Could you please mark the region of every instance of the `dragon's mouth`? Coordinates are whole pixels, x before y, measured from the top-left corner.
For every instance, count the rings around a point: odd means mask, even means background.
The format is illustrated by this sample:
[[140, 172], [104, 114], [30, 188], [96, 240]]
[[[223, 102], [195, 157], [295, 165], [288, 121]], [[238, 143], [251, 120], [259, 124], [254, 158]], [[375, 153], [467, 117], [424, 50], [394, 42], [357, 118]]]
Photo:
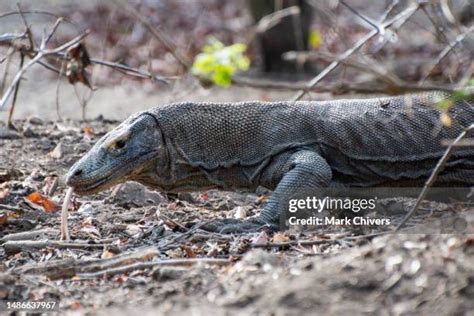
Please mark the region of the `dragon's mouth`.
[[123, 181], [113, 181], [114, 179], [113, 174], [109, 175], [111, 176], [104, 177], [88, 184], [82, 183], [70, 186], [73, 187], [75, 193], [79, 195], [91, 195], [105, 190]]
[[[130, 160], [124, 164], [119, 165], [119, 168], [109, 171], [106, 175], [99, 178], [92, 179], [88, 179], [85, 177], [78, 181], [71, 180], [69, 179], [66, 181], [67, 185], [73, 188], [75, 193], [79, 195], [91, 195], [103, 191], [128, 180], [134, 175], [139, 174], [152, 160], [155, 157], [156, 151], [152, 151]], [[134, 170], [131, 173], [130, 170]]]

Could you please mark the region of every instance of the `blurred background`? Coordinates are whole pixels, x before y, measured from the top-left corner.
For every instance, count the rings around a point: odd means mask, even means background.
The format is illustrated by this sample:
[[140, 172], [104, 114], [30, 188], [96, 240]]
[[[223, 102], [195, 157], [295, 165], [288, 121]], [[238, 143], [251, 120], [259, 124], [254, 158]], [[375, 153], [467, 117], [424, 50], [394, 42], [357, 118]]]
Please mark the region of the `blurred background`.
[[[28, 25], [34, 47], [38, 48], [43, 37], [51, 32], [58, 17], [63, 17], [46, 48], [54, 49], [88, 30], [78, 52], [88, 59], [74, 59], [66, 49], [58, 55], [47, 56], [42, 59], [49, 67], [36, 63], [23, 74], [17, 97], [13, 119], [35, 116], [54, 120], [60, 118], [93, 119], [100, 115], [110, 119], [122, 119], [134, 112], [167, 102], [192, 101], [294, 100], [296, 92], [320, 74], [315, 91], [306, 94], [301, 98], [320, 100], [335, 98], [404, 93], [426, 86], [443, 87], [470, 82], [473, 70], [473, 48], [472, 27], [474, 0], [407, 1], [267, 0], [248, 1], [188, 0], [98, 1], [40, 0], [0, 1], [0, 28], [4, 41], [0, 41], [0, 93], [4, 93], [20, 68], [22, 49], [26, 64], [37, 52], [29, 46], [29, 39], [25, 36], [14, 40], [6, 39], [5, 34], [24, 34]], [[0, 119], [7, 120], [13, 98], [11, 96], [0, 112]], [[66, 73], [76, 66], [72, 61], [80, 62], [78, 73]], [[122, 66], [133, 69], [142, 75], [131, 75]], [[73, 77], [79, 75], [87, 75], [87, 82]], [[149, 79], [158, 76], [160, 80]]]

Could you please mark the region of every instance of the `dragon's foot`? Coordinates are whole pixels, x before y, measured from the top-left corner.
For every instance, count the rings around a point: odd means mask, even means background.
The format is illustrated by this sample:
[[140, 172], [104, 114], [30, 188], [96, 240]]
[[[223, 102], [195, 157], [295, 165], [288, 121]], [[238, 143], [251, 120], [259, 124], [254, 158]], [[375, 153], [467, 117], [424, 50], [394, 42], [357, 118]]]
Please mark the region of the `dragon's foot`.
[[278, 230], [278, 225], [270, 224], [258, 218], [253, 218], [248, 220], [230, 219], [223, 219], [213, 220], [203, 224], [199, 228], [203, 229], [207, 231], [225, 234], [238, 233], [251, 233], [260, 231], [265, 230], [274, 231]]

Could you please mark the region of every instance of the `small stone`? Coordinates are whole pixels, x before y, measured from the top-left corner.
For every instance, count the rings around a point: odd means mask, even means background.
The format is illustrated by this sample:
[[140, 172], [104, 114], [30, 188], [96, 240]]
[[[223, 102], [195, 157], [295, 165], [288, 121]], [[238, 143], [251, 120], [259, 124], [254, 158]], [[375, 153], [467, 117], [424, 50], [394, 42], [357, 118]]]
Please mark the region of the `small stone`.
[[421, 267], [421, 265], [420, 261], [415, 259], [410, 261], [406, 264], [404, 265], [403, 269], [406, 275], [411, 276], [413, 276], [418, 272]]
[[0, 139], [17, 139], [21, 137], [17, 132], [4, 127], [5, 128], [0, 128]]
[[227, 201], [223, 200], [224, 201], [219, 201], [215, 208], [217, 209], [215, 210], [221, 211], [225, 211], [230, 209], [228, 205]]
[[131, 236], [135, 238], [139, 236], [139, 235], [142, 231], [142, 230], [138, 225], [132, 224], [130, 224], [126, 226], [125, 232]]
[[0, 183], [12, 180], [13, 179], [15, 179], [23, 175], [23, 174], [20, 170], [16, 169], [5, 169], [1, 168], [0, 171]]
[[196, 203], [196, 200], [192, 194], [188, 192], [179, 192], [177, 196], [179, 200], [191, 203]]
[[163, 202], [164, 200], [163, 196], [159, 193], [151, 190], [140, 184], [135, 182], [127, 182], [117, 187], [117, 188], [106, 201], [109, 203], [111, 203], [127, 208], [150, 206], [155, 206]]
[[42, 120], [39, 118], [35, 116], [30, 116], [32, 117], [29, 117], [27, 121], [31, 124], [34, 125], [43, 125], [43, 120]]
[[94, 214], [94, 209], [91, 205], [91, 204], [86, 203], [82, 205], [81, 205], [77, 211], [79, 213], [83, 213], [83, 214], [88, 216], [92, 215], [93, 212]]
[[38, 133], [37, 135], [30, 127], [27, 127], [23, 129], [22, 134], [23, 137], [30, 138], [38, 137]]
[[389, 273], [390, 273], [396, 270], [399, 265], [403, 262], [403, 257], [400, 255], [395, 255], [387, 258], [385, 262], [385, 271]]
[[236, 219], [243, 219], [247, 217], [247, 210], [243, 207], [239, 206], [232, 210], [233, 216]]
[[163, 282], [167, 281], [176, 280], [180, 278], [186, 273], [187, 269], [185, 268], [171, 268], [163, 267], [153, 272], [153, 276], [155, 280]]
[[64, 153], [64, 149], [62, 143], [58, 143], [54, 149], [49, 153], [48, 154], [51, 158], [56, 159], [60, 159], [63, 157]]

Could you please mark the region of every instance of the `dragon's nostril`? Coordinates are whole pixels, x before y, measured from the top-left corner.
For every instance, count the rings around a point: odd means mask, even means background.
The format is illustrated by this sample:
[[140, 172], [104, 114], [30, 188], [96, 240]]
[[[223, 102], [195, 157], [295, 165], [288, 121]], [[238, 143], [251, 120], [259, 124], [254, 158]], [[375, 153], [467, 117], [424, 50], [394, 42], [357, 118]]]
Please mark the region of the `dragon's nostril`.
[[82, 169], [78, 169], [80, 170], [76, 170], [73, 174], [73, 176], [78, 177], [76, 176], [80, 176], [83, 172]]

